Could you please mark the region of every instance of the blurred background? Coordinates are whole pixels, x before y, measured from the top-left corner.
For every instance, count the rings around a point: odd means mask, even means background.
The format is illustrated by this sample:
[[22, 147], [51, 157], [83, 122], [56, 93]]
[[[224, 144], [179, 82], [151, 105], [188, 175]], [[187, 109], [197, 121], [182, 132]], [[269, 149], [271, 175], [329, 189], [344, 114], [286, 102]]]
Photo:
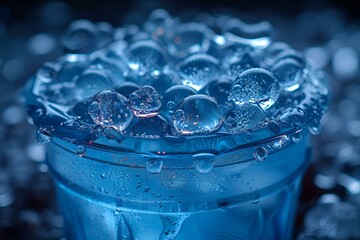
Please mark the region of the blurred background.
[[270, 21], [274, 27], [274, 41], [284, 41], [300, 51], [320, 69], [325, 69], [329, 75], [333, 91], [332, 102], [328, 112], [323, 118], [321, 134], [312, 139], [314, 146], [312, 164], [305, 176], [294, 235], [294, 239], [360, 239], [360, 73], [359, 68], [360, 46], [360, 12], [355, 2], [335, 0], [303, 1], [293, 1], [289, 2], [260, 0], [252, 1], [168, 1], [164, 0], [144, 1], [101, 1], [96, 2], [83, 0], [65, 1], [0, 1], [0, 239], [35, 239], [40, 240], [63, 239], [63, 220], [57, 211], [52, 184], [48, 174], [48, 168], [44, 162], [45, 156], [43, 145], [37, 144], [33, 127], [29, 124], [21, 102], [21, 90], [25, 82], [46, 61], [51, 60], [62, 54], [60, 37], [72, 20], [84, 18], [97, 22], [102, 21], [110, 22], [115, 28], [125, 24], [141, 24], [153, 9], [164, 8], [172, 14], [185, 20], [192, 19], [199, 13], [229, 13], [247, 22]]

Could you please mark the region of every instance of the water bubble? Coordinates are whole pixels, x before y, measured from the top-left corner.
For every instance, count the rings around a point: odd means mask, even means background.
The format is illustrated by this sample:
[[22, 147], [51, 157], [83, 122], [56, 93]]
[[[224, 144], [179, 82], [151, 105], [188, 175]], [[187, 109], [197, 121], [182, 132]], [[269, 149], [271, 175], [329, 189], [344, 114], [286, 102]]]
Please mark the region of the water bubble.
[[280, 132], [281, 131], [281, 127], [279, 123], [275, 120], [271, 120], [268, 125], [269, 128], [271, 132], [275, 133], [276, 134]]
[[86, 151], [86, 147], [82, 145], [79, 145], [76, 150], [76, 154], [82, 157], [82, 155], [83, 157]]
[[297, 132], [292, 135], [292, 139], [295, 143], [299, 143], [302, 139], [303, 137], [301, 131], [299, 132]]
[[238, 132], [257, 129], [259, 128], [259, 123], [263, 121], [265, 117], [265, 113], [262, 108], [257, 105], [253, 104], [245, 104], [241, 105], [238, 105], [233, 108], [227, 115], [224, 122], [224, 127], [229, 131], [233, 133]]
[[170, 126], [166, 120], [162, 117], [158, 115], [158, 116], [153, 117], [149, 118], [143, 118], [138, 121], [132, 128], [130, 134], [132, 136], [147, 138], [159, 138], [164, 137], [170, 133]]
[[110, 79], [102, 72], [97, 70], [90, 69], [88, 70], [87, 70], [81, 75], [76, 79], [75, 83], [77, 90], [78, 98], [81, 99], [87, 98], [92, 96], [102, 91], [111, 89], [112, 87], [112, 83]]
[[179, 68], [180, 73], [179, 74], [182, 79], [182, 83], [191, 87], [198, 91], [207, 84], [210, 80], [215, 79], [219, 76], [220, 72], [219, 65], [219, 61], [213, 57], [205, 54], [197, 54], [191, 56], [184, 60], [184, 61]]
[[91, 117], [88, 112], [89, 105], [92, 103], [87, 99], [84, 99], [79, 102], [71, 108], [69, 109], [68, 114], [75, 117], [75, 119], [79, 121], [84, 124], [93, 124], [93, 121]]
[[254, 153], [254, 156], [256, 160], [261, 161], [265, 160], [268, 156], [268, 150], [264, 147], [261, 146], [257, 147]]
[[165, 55], [163, 51], [160, 46], [156, 43], [152, 41], [140, 41], [133, 44], [129, 47], [129, 66], [132, 70], [136, 72], [141, 76], [142, 76], [149, 72], [155, 71], [159, 71], [161, 72], [163, 68], [166, 64]]
[[119, 85], [115, 87], [115, 91], [122, 95], [126, 97], [129, 97], [130, 94], [134, 92], [140, 88], [140, 86], [135, 83], [131, 82], [124, 82]]
[[186, 97], [196, 94], [196, 92], [193, 88], [186, 86], [182, 85], [178, 85], [172, 87], [167, 90], [163, 96], [162, 101], [162, 105], [161, 114], [166, 118], [170, 120], [172, 120], [173, 115], [177, 108], [183, 101]]
[[[173, 74], [168, 74], [160, 73], [158, 74], [152, 74], [148, 82], [148, 85], [150, 85], [155, 88], [157, 92], [161, 95], [162, 95], [171, 87], [179, 83], [177, 76], [176, 76]], [[152, 72], [155, 73], [157, 72]]]
[[227, 110], [233, 106], [233, 102], [229, 100], [230, 96], [232, 84], [232, 81], [225, 79], [217, 79], [219, 80], [212, 81], [207, 84], [204, 88], [205, 92], [210, 96], [214, 98], [219, 106], [223, 112]]
[[270, 72], [264, 69], [256, 68], [244, 71], [238, 78], [235, 79], [232, 88], [232, 95], [236, 101], [237, 101], [241, 104], [248, 103], [257, 103], [264, 109], [271, 107], [277, 100], [280, 94], [280, 86], [278, 82]]
[[123, 96], [114, 91], [105, 90], [105, 91], [99, 93], [90, 99], [91, 103], [89, 106], [88, 112], [91, 117], [95, 123], [100, 125], [103, 127], [112, 127], [120, 131], [124, 131], [128, 127], [130, 123], [133, 118], [133, 113], [128, 103], [127, 99]]
[[271, 70], [279, 82], [280, 86], [286, 90], [287, 91], [293, 91], [299, 88], [301, 83], [303, 79], [302, 77], [303, 73], [303, 65], [294, 59], [289, 58], [285, 58], [275, 63], [271, 69]]
[[232, 63], [231, 64], [228, 69], [227, 72], [228, 77], [232, 80], [235, 80], [240, 74], [246, 70], [253, 68], [259, 68], [259, 66], [253, 59], [250, 54], [246, 53], [241, 57], [241, 59], [236, 61]]
[[41, 128], [37, 131], [36, 138], [37, 142], [41, 144], [44, 144], [50, 142], [52, 138], [51, 132], [47, 129], [45, 128]]
[[176, 27], [170, 42], [169, 47], [169, 52], [173, 55], [182, 58], [188, 55], [198, 53], [204, 53], [208, 50], [213, 33], [208, 27], [202, 24], [193, 22], [191, 23], [185, 23], [180, 25]]
[[273, 149], [279, 149], [283, 148], [289, 143], [290, 139], [287, 135], [284, 135], [282, 136], [278, 139], [277, 139], [271, 143], [273, 144], [271, 145]]
[[280, 121], [282, 126], [287, 127], [299, 127], [304, 121], [304, 111], [303, 109], [298, 107], [293, 107], [295, 108], [291, 108], [287, 109], [283, 112], [281, 114], [279, 118]]
[[211, 133], [217, 130], [220, 126], [222, 121], [222, 117], [219, 110], [218, 106], [214, 100], [210, 97], [205, 95], [194, 95], [186, 98], [182, 104], [179, 107], [174, 114], [174, 118], [173, 123], [175, 128], [178, 133], [183, 135], [202, 134]]
[[155, 174], [159, 173], [161, 171], [163, 164], [163, 160], [160, 158], [151, 158], [147, 160], [146, 164], [146, 168], [150, 173]]
[[39, 69], [36, 74], [36, 78], [41, 81], [45, 83], [49, 83], [55, 80], [56, 80], [57, 76], [58, 67], [55, 64], [51, 63], [45, 63], [44, 66]]
[[96, 45], [96, 38], [98, 31], [97, 26], [91, 22], [87, 20], [77, 20], [72, 22], [68, 30], [63, 37], [62, 42], [63, 45], [66, 50], [73, 53], [85, 53], [95, 49]]
[[160, 96], [156, 90], [153, 87], [146, 85], [134, 92], [129, 95], [130, 103], [135, 115], [138, 117], [152, 117], [158, 115], [159, 112], [161, 107], [161, 100]]
[[197, 171], [203, 174], [205, 174], [209, 172], [213, 169], [215, 162], [215, 155], [210, 153], [201, 153], [193, 155], [193, 157], [195, 168]]
[[265, 21], [253, 24], [247, 24], [236, 18], [233, 18], [226, 22], [225, 27], [225, 32], [224, 36], [231, 41], [245, 44], [249, 45], [253, 47], [265, 48], [271, 43], [270, 34], [272, 30], [272, 27], [270, 23]]
[[92, 61], [92, 65], [96, 67], [98, 69], [104, 72], [111, 78], [113, 82], [117, 85], [123, 82], [125, 78], [128, 74], [129, 73], [129, 69], [127, 68], [126, 63], [122, 60], [117, 59], [115, 60], [105, 56], [99, 56]]
[[153, 38], [157, 39], [157, 37], [163, 37], [165, 34], [167, 29], [174, 25], [175, 21], [173, 18], [166, 10], [162, 9], [157, 9], [153, 11], [149, 14], [148, 21], [147, 20], [144, 24], [144, 29], [149, 32], [153, 32]]
[[309, 130], [312, 135], [318, 135], [320, 133], [321, 129], [320, 123], [316, 122], [317, 123], [314, 123], [309, 126]]

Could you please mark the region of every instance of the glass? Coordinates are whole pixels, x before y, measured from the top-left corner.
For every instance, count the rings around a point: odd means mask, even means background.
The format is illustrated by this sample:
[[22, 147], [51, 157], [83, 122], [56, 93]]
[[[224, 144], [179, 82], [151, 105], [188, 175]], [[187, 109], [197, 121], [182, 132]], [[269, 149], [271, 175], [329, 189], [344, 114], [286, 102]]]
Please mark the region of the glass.
[[[253, 155], [258, 144], [254, 144], [217, 155], [205, 154], [167, 154], [162, 157], [131, 152], [108, 147], [73, 144], [56, 137], [47, 146], [48, 164], [55, 181], [58, 201], [65, 220], [67, 239], [175, 239], [229, 239], [291, 239], [301, 179], [309, 161], [309, 152], [307, 136], [297, 143], [292, 143], [278, 151], [273, 152], [263, 161], [256, 160]], [[187, 144], [133, 138], [129, 140], [129, 146], [138, 143], [140, 148], [162, 146], [162, 150], [170, 146], [181, 151], [181, 145]], [[197, 146], [201, 138], [188, 143]], [[219, 143], [225, 143], [229, 137], [225, 137]]]

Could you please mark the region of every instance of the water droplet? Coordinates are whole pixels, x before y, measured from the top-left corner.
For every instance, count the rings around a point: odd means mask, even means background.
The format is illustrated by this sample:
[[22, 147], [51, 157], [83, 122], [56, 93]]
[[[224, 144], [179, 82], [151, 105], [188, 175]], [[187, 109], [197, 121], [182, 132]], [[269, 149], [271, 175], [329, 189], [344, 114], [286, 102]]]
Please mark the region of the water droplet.
[[211, 30], [206, 26], [202, 24], [193, 22], [191, 23], [185, 23], [180, 25], [176, 27], [172, 37], [171, 36], [171, 41], [169, 45], [169, 53], [177, 57], [182, 58], [188, 55], [198, 53], [205, 53], [209, 48], [210, 42], [210, 38], [211, 40], [213, 34]]
[[257, 129], [259, 128], [259, 123], [264, 120], [265, 116], [265, 112], [262, 109], [262, 108], [257, 105], [253, 104], [244, 104], [242, 105], [238, 105], [233, 108], [227, 115], [225, 119], [224, 125], [227, 130], [233, 133], [238, 132]]
[[197, 171], [203, 174], [205, 174], [209, 172], [213, 169], [215, 162], [215, 155], [210, 153], [201, 153], [193, 155], [193, 157], [195, 168]]
[[88, 110], [89, 114], [95, 123], [100, 125], [103, 127], [112, 127], [120, 131], [124, 131], [128, 126], [133, 118], [133, 114], [131, 109], [126, 98], [116, 92], [107, 90], [97, 94], [90, 99], [91, 103]]
[[112, 59], [108, 57], [104, 56], [99, 56], [92, 61], [92, 65], [104, 73], [111, 78], [112, 82], [116, 85], [118, 85], [124, 81], [126, 76], [129, 74], [129, 70], [124, 60], [119, 57], [115, 59]]
[[166, 63], [164, 52], [158, 44], [152, 41], [140, 41], [133, 44], [129, 47], [129, 67], [140, 75], [142, 76], [149, 72], [155, 71], [159, 71], [161, 72]]
[[255, 68], [247, 70], [240, 75], [234, 82], [232, 88], [232, 95], [236, 101], [237, 101], [241, 104], [248, 103], [258, 103], [263, 109], [267, 109], [273, 105], [279, 97], [280, 93], [280, 86], [278, 82], [270, 72], [264, 69]]
[[82, 157], [82, 155], [83, 157], [86, 151], [86, 147], [81, 145], [79, 145], [76, 150], [76, 154]]
[[111, 89], [112, 87], [112, 83], [110, 79], [102, 72], [97, 70], [87, 70], [77, 78], [75, 82], [76, 87], [79, 100], [80, 99], [82, 99], [90, 97], [102, 91]]
[[260, 146], [258, 147], [257, 147], [254, 153], [254, 156], [256, 160], [261, 161], [265, 160], [268, 156], [268, 152], [266, 148], [261, 146]]
[[285, 58], [275, 63], [271, 69], [271, 70], [279, 82], [280, 86], [286, 90], [287, 91], [293, 91], [299, 88], [303, 80], [302, 76], [303, 74], [303, 65], [294, 59], [289, 58]]
[[197, 54], [191, 56], [184, 60], [184, 61], [179, 68], [179, 74], [182, 79], [182, 83], [191, 87], [198, 91], [207, 84], [210, 80], [215, 79], [219, 76], [220, 72], [219, 65], [219, 61], [213, 57], [205, 54]]
[[292, 135], [292, 139], [295, 143], [299, 143], [302, 139], [303, 138], [302, 133], [300, 130], [299, 132], [297, 132]]
[[186, 98], [176, 111], [174, 115], [174, 119], [173, 123], [176, 130], [179, 134], [187, 135], [200, 134], [204, 134], [211, 133], [215, 131], [220, 127], [222, 119], [219, 109], [215, 101], [211, 97], [204, 95], [194, 95]]
[[134, 92], [140, 88], [140, 86], [132, 82], [124, 82], [122, 83], [116, 87], [115, 86], [115, 91], [122, 95], [126, 97], [129, 97], [130, 94]]
[[161, 99], [160, 95], [158, 93], [153, 87], [146, 85], [134, 92], [129, 95], [130, 103], [135, 115], [138, 117], [152, 117], [158, 115], [161, 107], [162, 106]]
[[286, 146], [286, 144], [288, 144], [290, 140], [290, 138], [286, 135], [283, 136], [273, 142], [271, 146], [272, 146], [273, 149], [280, 149]]
[[72, 22], [64, 36], [63, 35], [62, 43], [66, 50], [73, 53], [85, 53], [95, 49], [96, 45], [96, 36], [98, 32], [97, 26], [91, 22], [87, 20], [77, 20]]
[[164, 161], [160, 158], [151, 158], [147, 160], [146, 165], [146, 169], [151, 173], [156, 174], [160, 172], [162, 168], [163, 162]]
[[44, 128], [40, 128], [37, 132], [36, 137], [36, 141], [37, 139], [38, 143], [43, 144], [50, 142], [52, 138], [51, 132], [48, 129]]
[[130, 135], [132, 136], [148, 138], [159, 138], [164, 137], [169, 134], [170, 134], [170, 126], [166, 120], [162, 117], [159, 115], [154, 117], [148, 118], [142, 118], [135, 124], [131, 130]]
[[227, 71], [227, 73], [228, 77], [232, 80], [235, 80], [240, 74], [246, 70], [253, 68], [259, 68], [259, 64], [256, 63], [253, 59], [250, 54], [246, 53], [239, 59], [241, 60], [236, 60], [235, 62], [231, 63]]
[[320, 123], [313, 123], [310, 127], [309, 125], [309, 130], [312, 135], [317, 135], [319, 134], [321, 130]]
[[55, 80], [56, 80], [57, 76], [57, 72], [58, 70], [56, 65], [52, 63], [45, 63], [44, 66], [39, 69], [36, 74], [37, 79], [45, 83], [49, 83]]
[[100, 177], [101, 175], [101, 178], [106, 178], [106, 174], [105, 173], [101, 173]]
[[175, 112], [177, 108], [183, 101], [186, 97], [196, 94], [196, 92], [193, 88], [186, 86], [182, 85], [178, 85], [172, 87], [167, 90], [163, 96], [162, 101], [162, 105], [161, 114], [166, 118], [169, 120], [172, 120], [174, 112]]
[[240, 43], [247, 44], [252, 47], [265, 48], [271, 43], [270, 34], [272, 30], [272, 27], [270, 23], [265, 21], [253, 24], [248, 24], [243, 22], [239, 19], [233, 18], [226, 22], [225, 26], [225, 32], [224, 36], [231, 41]]
[[207, 84], [204, 89], [207, 94], [215, 99], [217, 103], [223, 112], [227, 111], [229, 109], [233, 106], [233, 102], [229, 100], [232, 85], [232, 81], [225, 79], [221, 79], [213, 81], [212, 81]]

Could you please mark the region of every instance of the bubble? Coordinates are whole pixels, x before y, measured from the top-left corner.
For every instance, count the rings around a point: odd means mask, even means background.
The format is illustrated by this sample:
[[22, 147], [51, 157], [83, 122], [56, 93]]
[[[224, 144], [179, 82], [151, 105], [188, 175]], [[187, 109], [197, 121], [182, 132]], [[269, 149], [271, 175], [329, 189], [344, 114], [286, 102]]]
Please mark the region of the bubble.
[[265, 48], [271, 43], [270, 35], [272, 31], [272, 27], [270, 23], [265, 21], [253, 24], [248, 24], [243, 22], [239, 19], [233, 18], [226, 22], [224, 27], [225, 31], [224, 36], [231, 41], [246, 44], [252, 46], [252, 47]]
[[105, 90], [105, 91], [99, 93], [90, 99], [91, 104], [89, 105], [88, 112], [91, 117], [95, 123], [104, 127], [112, 127], [119, 131], [124, 131], [128, 127], [130, 123], [133, 118], [133, 113], [128, 103], [127, 99], [123, 96], [114, 91]]
[[89, 99], [84, 99], [75, 104], [73, 107], [69, 109], [68, 114], [75, 117], [75, 119], [79, 121], [84, 124], [93, 124], [93, 121], [91, 117], [88, 112], [89, 105], [91, 104], [91, 100], [90, 102]]
[[116, 87], [115, 86], [115, 91], [122, 95], [126, 97], [129, 97], [130, 94], [134, 92], [140, 88], [140, 86], [135, 83], [131, 82], [124, 82], [122, 83]]
[[169, 53], [177, 57], [182, 58], [192, 54], [199, 53], [205, 53], [209, 48], [210, 42], [210, 38], [211, 40], [213, 34], [211, 30], [206, 26], [202, 24], [193, 22], [191, 23], [185, 23], [180, 25], [176, 27], [170, 42], [169, 45]]
[[37, 142], [41, 144], [44, 144], [50, 142], [52, 138], [51, 132], [47, 129], [45, 128], [41, 128], [37, 131], [36, 138]]
[[261, 161], [265, 160], [268, 156], [268, 150], [264, 147], [261, 146], [257, 147], [254, 153], [254, 156], [256, 160]]
[[42, 67], [37, 71], [36, 76], [37, 80], [39, 80], [44, 83], [49, 83], [57, 79], [57, 72], [58, 70], [56, 65], [52, 63], [45, 63], [43, 67]]
[[82, 155], [83, 157], [86, 151], [86, 147], [81, 145], [79, 145], [76, 150], [76, 154], [82, 157]]
[[157, 39], [157, 37], [162, 37], [166, 34], [166, 29], [169, 28], [174, 25], [175, 21], [173, 18], [166, 10], [162, 9], [157, 9], [153, 11], [149, 14], [148, 21], [147, 20], [144, 24], [144, 29], [149, 32], [153, 32], [153, 38]]
[[303, 137], [301, 131], [299, 132], [297, 132], [292, 135], [292, 140], [296, 143], [302, 142], [301, 141]]
[[153, 117], [149, 118], [143, 118], [138, 121], [132, 128], [130, 134], [131, 136], [147, 138], [160, 138], [164, 137], [170, 133], [170, 127], [167, 121], [162, 117], [158, 115], [158, 116]]
[[287, 135], [284, 135], [274, 141], [272, 143], [271, 147], [274, 149], [279, 149], [283, 148], [289, 143], [290, 139]]
[[267, 109], [273, 105], [279, 97], [280, 93], [280, 86], [278, 82], [270, 72], [264, 69], [255, 68], [244, 71], [238, 78], [235, 79], [232, 88], [232, 95], [236, 101], [237, 101], [241, 104], [248, 103], [258, 103], [263, 109]]
[[283, 112], [282, 113], [279, 118], [280, 121], [282, 126], [287, 127], [296, 127], [301, 126], [304, 120], [304, 111], [303, 109], [298, 107], [294, 107], [294, 108], [287, 109]]
[[97, 26], [91, 22], [87, 20], [77, 20], [72, 22], [64, 36], [63, 35], [62, 43], [64, 47], [68, 52], [77, 53], [86, 53], [90, 51], [95, 49], [97, 42], [96, 44], [98, 30]]
[[161, 95], [162, 95], [171, 87], [175, 85], [180, 82], [179, 81], [178, 78], [173, 74], [166, 74], [161, 73], [157, 74], [152, 74], [152, 76], [150, 77], [148, 85], [150, 85], [155, 88], [157, 92]]
[[129, 48], [129, 66], [132, 70], [136, 72], [141, 76], [142, 76], [149, 72], [157, 71], [161, 72], [166, 64], [165, 54], [161, 48], [157, 43], [147, 40], [149, 41], [140, 41], [132, 44]]
[[172, 120], [174, 112], [175, 112], [177, 108], [183, 101], [186, 97], [196, 94], [196, 92], [193, 88], [186, 86], [182, 85], [178, 85], [172, 87], [167, 90], [163, 96], [162, 101], [162, 105], [161, 114], [166, 118], [169, 120]]
[[204, 174], [208, 173], [213, 169], [215, 162], [215, 155], [210, 153], [201, 153], [193, 155], [193, 157], [195, 168], [198, 172]]
[[250, 54], [246, 53], [241, 57], [241, 59], [236, 61], [230, 65], [227, 71], [227, 72], [228, 77], [232, 80], [235, 80], [240, 74], [246, 70], [253, 68], [259, 68], [259, 66], [253, 59]]
[[309, 130], [312, 135], [318, 135], [320, 133], [321, 129], [320, 123], [316, 123], [318, 122], [314, 123], [309, 126]]
[[227, 110], [233, 106], [233, 102], [231, 101], [230, 100], [230, 96], [232, 84], [232, 81], [227, 79], [217, 79], [219, 80], [212, 81], [207, 84], [204, 88], [204, 89], [207, 94], [215, 99], [218, 105], [223, 112]]
[[269, 128], [271, 132], [275, 133], [276, 134], [280, 132], [281, 131], [281, 127], [279, 123], [277, 121], [273, 120], [271, 120], [268, 125]]
[[224, 126], [228, 131], [233, 133], [257, 129], [259, 128], [259, 123], [263, 121], [265, 117], [265, 113], [262, 108], [257, 105], [253, 104], [244, 104], [242, 105], [238, 105], [233, 108], [227, 115], [224, 122]]
[[182, 104], [179, 107], [174, 114], [174, 118], [173, 123], [175, 128], [178, 133], [183, 135], [204, 134], [211, 133], [217, 130], [220, 126], [222, 121], [222, 117], [220, 113], [219, 109], [215, 101], [211, 97], [204, 95], [194, 95], [186, 98]]
[[78, 98], [81, 99], [88, 98], [102, 91], [111, 89], [112, 87], [112, 83], [110, 79], [102, 72], [98, 70], [91, 69], [87, 70], [81, 75], [76, 79], [75, 84], [77, 91]]
[[271, 69], [271, 70], [276, 78], [279, 82], [280, 86], [286, 90], [287, 91], [293, 91], [299, 88], [303, 80], [302, 76], [303, 74], [303, 65], [298, 62], [294, 59], [289, 58], [285, 58], [275, 63]]
[[104, 72], [111, 78], [113, 82], [117, 85], [123, 82], [125, 78], [128, 74], [129, 73], [129, 69], [127, 68], [126, 64], [123, 60], [119, 60], [119, 59], [115, 60], [105, 56], [101, 56], [96, 58], [91, 63], [98, 69]]
[[274, 42], [264, 50], [264, 55], [269, 58], [273, 59], [281, 53], [282, 52], [291, 49], [291, 47], [287, 44], [283, 42]]
[[161, 103], [161, 98], [157, 91], [152, 87], [147, 85], [142, 87], [136, 91], [130, 94], [129, 99], [130, 99], [130, 103], [135, 115], [138, 117], [152, 117], [158, 115], [159, 112], [162, 104]]
[[163, 160], [160, 158], [151, 158], [147, 160], [146, 164], [146, 168], [150, 173], [155, 174], [159, 173], [161, 171], [163, 164]]
[[219, 61], [213, 57], [205, 54], [197, 54], [191, 56], [184, 60], [184, 61], [179, 68], [179, 73], [183, 84], [191, 87], [198, 91], [207, 84], [210, 80], [215, 79], [219, 76], [220, 72], [219, 65]]

